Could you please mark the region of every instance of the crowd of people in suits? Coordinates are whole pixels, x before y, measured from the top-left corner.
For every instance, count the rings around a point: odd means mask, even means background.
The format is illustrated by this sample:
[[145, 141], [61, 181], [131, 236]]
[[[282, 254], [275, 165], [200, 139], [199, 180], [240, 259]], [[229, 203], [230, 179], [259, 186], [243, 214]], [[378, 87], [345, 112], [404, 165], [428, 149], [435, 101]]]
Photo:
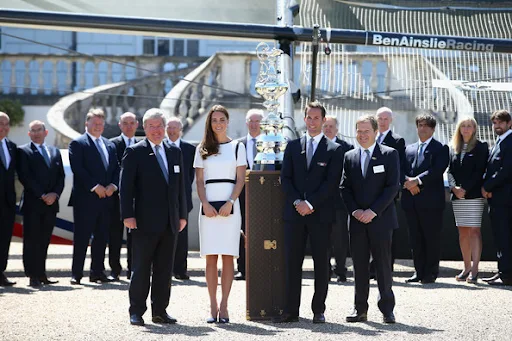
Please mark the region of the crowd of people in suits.
[[[464, 267], [455, 280], [476, 284], [482, 244], [480, 230], [484, 205], [487, 200], [497, 253], [498, 274], [483, 280], [491, 284], [512, 285], [512, 200], [512, 157], [511, 116], [505, 109], [494, 112], [490, 118], [498, 139], [490, 151], [486, 143], [476, 139], [478, 127], [474, 118], [461, 118], [454, 132], [450, 147], [433, 138], [437, 121], [432, 114], [420, 114], [415, 119], [418, 141], [406, 147], [404, 139], [392, 131], [393, 111], [383, 106], [375, 115], [363, 115], [356, 121], [355, 134], [359, 146], [355, 147], [338, 136], [338, 122], [318, 101], [307, 104], [304, 113], [306, 134], [299, 139], [288, 141], [281, 170], [281, 180], [286, 199], [283, 215], [286, 251], [286, 305], [283, 313], [274, 322], [295, 322], [299, 320], [303, 260], [308, 238], [315, 267], [315, 292], [311, 305], [314, 323], [323, 323], [328, 284], [333, 273], [339, 283], [347, 280], [346, 258], [350, 250], [353, 263], [355, 288], [354, 311], [346, 317], [347, 322], [366, 321], [371, 278], [376, 278], [379, 292], [378, 306], [386, 323], [395, 323], [392, 278], [395, 251], [394, 233], [398, 226], [396, 203], [398, 199], [406, 217], [415, 271], [405, 282], [434, 283], [439, 275], [440, 245], [445, 205], [445, 186], [443, 174], [447, 173]], [[139, 123], [135, 114], [126, 112], [119, 119], [120, 135], [110, 140], [104, 137], [105, 115], [101, 109], [91, 109], [85, 118], [85, 133], [69, 143], [69, 158], [73, 176], [73, 185], [69, 205], [73, 207], [74, 231], [71, 285], [81, 285], [87, 249], [91, 246], [90, 282], [103, 283], [119, 280], [123, 270], [120, 259], [123, 235], [127, 234], [130, 324], [144, 325], [143, 315], [147, 309], [146, 300], [151, 290], [152, 320], [156, 323], [175, 323], [176, 319], [167, 314], [172, 278], [187, 280], [188, 223], [192, 205], [192, 185], [195, 179], [201, 204], [199, 219], [200, 253], [206, 260], [206, 278], [211, 308], [207, 323], [229, 323], [228, 302], [232, 280], [245, 280], [245, 171], [253, 168], [263, 111], [251, 109], [246, 116], [248, 134], [237, 141], [228, 137], [229, 114], [225, 107], [214, 105], [207, 115], [203, 139], [197, 147], [181, 139], [183, 125], [178, 117], [167, 119], [160, 109], [148, 109], [142, 120], [145, 139], [135, 137]], [[23, 265], [32, 287], [57, 283], [46, 275], [45, 262], [64, 184], [65, 173], [59, 149], [44, 143], [48, 132], [43, 121], [32, 121], [29, 126], [29, 143], [19, 147], [8, 139], [9, 115], [0, 113], [0, 286], [15, 285], [4, 275], [16, 209], [14, 182], [16, 171], [24, 188], [20, 208], [24, 221]], [[217, 300], [218, 256], [222, 258], [221, 301]], [[110, 275], [106, 273], [104, 264], [107, 244], [109, 248]], [[233, 271], [236, 257], [238, 272]]]

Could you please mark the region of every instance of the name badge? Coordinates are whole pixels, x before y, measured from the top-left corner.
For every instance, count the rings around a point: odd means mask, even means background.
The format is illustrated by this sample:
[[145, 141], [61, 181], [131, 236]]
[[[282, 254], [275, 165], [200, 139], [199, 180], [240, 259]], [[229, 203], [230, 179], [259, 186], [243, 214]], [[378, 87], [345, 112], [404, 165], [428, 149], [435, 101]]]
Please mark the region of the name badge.
[[377, 165], [379, 166], [375, 166], [373, 167], [373, 171], [375, 174], [379, 173], [383, 173], [385, 170], [383, 165]]
[[178, 165], [174, 165], [174, 173], [180, 173], [180, 166]]

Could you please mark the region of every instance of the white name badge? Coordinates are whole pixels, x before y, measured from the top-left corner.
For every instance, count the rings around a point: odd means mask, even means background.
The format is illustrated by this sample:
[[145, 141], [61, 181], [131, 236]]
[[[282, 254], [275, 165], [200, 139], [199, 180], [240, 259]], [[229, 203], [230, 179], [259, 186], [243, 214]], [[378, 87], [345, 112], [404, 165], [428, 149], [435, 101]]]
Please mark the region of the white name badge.
[[383, 173], [385, 170], [383, 165], [377, 165], [379, 166], [375, 166], [373, 167], [373, 171], [375, 174], [379, 173]]
[[180, 166], [178, 165], [174, 165], [174, 173], [180, 173]]

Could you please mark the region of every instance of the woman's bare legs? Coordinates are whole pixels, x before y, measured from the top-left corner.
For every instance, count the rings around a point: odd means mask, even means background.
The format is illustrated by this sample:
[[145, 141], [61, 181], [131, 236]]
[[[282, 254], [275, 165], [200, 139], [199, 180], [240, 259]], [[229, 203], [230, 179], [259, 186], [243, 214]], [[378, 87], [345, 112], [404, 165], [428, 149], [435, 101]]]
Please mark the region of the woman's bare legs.
[[216, 318], [219, 310], [217, 302], [217, 298], [218, 272], [217, 266], [218, 256], [216, 255], [206, 255], [206, 269], [205, 274], [208, 291], [210, 301], [211, 317]]
[[459, 242], [463, 260], [464, 264], [464, 268], [462, 272], [458, 276], [466, 275], [471, 269], [471, 250], [470, 237], [470, 233], [471, 227], [458, 226], [459, 236]]
[[471, 256], [473, 264], [472, 263], [471, 272], [472, 276], [476, 276], [478, 273], [479, 264], [481, 256], [482, 248], [482, 243], [481, 228], [470, 228], [470, 238]]
[[222, 264], [221, 283], [222, 297], [219, 309], [219, 317], [224, 318], [229, 318], [228, 307], [227, 309], [229, 295], [231, 289], [234, 276], [234, 257], [229, 255], [222, 255]]

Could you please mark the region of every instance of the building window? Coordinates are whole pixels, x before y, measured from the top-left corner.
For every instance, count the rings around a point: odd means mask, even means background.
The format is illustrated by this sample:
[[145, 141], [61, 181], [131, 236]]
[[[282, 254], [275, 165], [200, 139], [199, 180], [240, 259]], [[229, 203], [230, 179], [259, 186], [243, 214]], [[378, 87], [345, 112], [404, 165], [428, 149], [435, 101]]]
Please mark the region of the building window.
[[154, 55], [155, 51], [155, 40], [154, 38], [144, 37], [143, 42], [143, 54], [146, 55]]
[[164, 39], [159, 39], [157, 45], [157, 55], [160, 56], [168, 56], [169, 54], [170, 47], [170, 43], [168, 39], [162, 40]]
[[187, 56], [192, 56], [194, 57], [199, 56], [199, 40], [187, 40]]
[[174, 40], [173, 43], [173, 56], [184, 56], [185, 50], [185, 41], [183, 40]]

